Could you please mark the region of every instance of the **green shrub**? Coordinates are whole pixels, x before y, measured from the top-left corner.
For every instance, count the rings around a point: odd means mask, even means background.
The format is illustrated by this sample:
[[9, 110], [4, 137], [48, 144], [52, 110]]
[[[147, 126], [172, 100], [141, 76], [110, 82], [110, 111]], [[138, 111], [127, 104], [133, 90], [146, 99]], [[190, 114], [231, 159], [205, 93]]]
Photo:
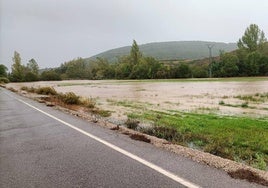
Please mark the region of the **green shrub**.
[[181, 142], [182, 138], [182, 135], [177, 131], [178, 130], [172, 127], [159, 126], [155, 126], [154, 129], [154, 135], [160, 138], [163, 138], [169, 141], [176, 141]]
[[9, 79], [5, 77], [0, 77], [0, 83], [9, 83]]
[[36, 90], [37, 95], [38, 94], [49, 95], [56, 95], [57, 93], [55, 89], [51, 87], [42, 87], [37, 89]]
[[126, 120], [125, 124], [127, 127], [127, 128], [131, 129], [136, 130], [139, 124], [139, 121], [134, 119], [127, 119], [127, 122]]
[[158, 137], [158, 138], [162, 138], [167, 140], [170, 141], [182, 142], [183, 138], [182, 134], [175, 129], [176, 128], [171, 127], [159, 126], [153, 126], [155, 127], [146, 128], [142, 128], [141, 131], [142, 132], [146, 134], [147, 134]]

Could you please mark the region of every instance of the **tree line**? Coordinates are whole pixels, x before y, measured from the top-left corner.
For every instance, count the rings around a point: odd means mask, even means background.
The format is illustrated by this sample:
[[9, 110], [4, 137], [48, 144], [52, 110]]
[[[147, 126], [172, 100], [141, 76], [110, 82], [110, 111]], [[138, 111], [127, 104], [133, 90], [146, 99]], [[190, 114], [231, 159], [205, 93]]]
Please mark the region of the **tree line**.
[[136, 41], [134, 39], [129, 55], [118, 58], [117, 62], [113, 63], [108, 62], [108, 60], [101, 58], [89, 61], [81, 58], [77, 58], [62, 64], [57, 68], [40, 71], [37, 62], [32, 58], [25, 66], [21, 62], [20, 54], [16, 51], [14, 52], [13, 63], [11, 73], [7, 73], [7, 69], [4, 65], [0, 65], [0, 78], [8, 79], [13, 82], [46, 80], [87, 79], [158, 79], [181, 78], [205, 78], [210, 76], [209, 71], [211, 71], [211, 76], [216, 77], [252, 76], [268, 76], [268, 44], [264, 32], [260, 30], [256, 24], [251, 24], [245, 31], [244, 35], [237, 41], [238, 49], [235, 51], [227, 53], [221, 52], [219, 58], [213, 58], [213, 61], [205, 60], [201, 60], [201, 63], [195, 62], [165, 63], [159, 61], [152, 57], [143, 56]]

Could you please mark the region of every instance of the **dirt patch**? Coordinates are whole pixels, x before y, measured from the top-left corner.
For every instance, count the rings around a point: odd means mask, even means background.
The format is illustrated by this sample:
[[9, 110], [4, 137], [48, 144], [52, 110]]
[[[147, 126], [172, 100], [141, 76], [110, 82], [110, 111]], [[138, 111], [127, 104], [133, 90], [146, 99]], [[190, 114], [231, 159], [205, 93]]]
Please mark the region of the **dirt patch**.
[[261, 177], [255, 172], [253, 172], [247, 169], [237, 169], [239, 170], [228, 172], [228, 173], [232, 178], [239, 179], [244, 179], [250, 181], [248, 182], [252, 182], [260, 184], [266, 186], [268, 186], [268, 181]]
[[131, 139], [141, 141], [148, 143], [149, 143], [152, 141], [145, 136], [146, 135], [138, 134], [131, 134], [130, 137]]

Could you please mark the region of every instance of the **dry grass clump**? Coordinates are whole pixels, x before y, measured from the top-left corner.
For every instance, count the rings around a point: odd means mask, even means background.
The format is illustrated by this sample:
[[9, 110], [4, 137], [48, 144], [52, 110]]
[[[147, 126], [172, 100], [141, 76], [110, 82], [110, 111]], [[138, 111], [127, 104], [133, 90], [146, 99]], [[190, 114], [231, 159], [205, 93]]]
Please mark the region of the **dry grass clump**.
[[35, 93], [45, 95], [57, 95], [58, 94], [54, 88], [52, 87], [39, 87], [41, 88], [37, 88], [35, 91], [33, 90]]
[[72, 92], [68, 92], [64, 94], [59, 94], [58, 97], [60, 100], [66, 104], [74, 104], [78, 105], [80, 104], [80, 100], [78, 99], [81, 98], [74, 93]]
[[15, 89], [12, 87], [8, 87], [10, 88], [6, 88], [12, 92], [17, 92], [19, 91]]
[[[96, 108], [96, 100], [92, 98], [83, 98], [79, 96], [72, 92], [62, 93], [57, 93], [55, 89], [52, 87], [41, 87], [37, 88], [24, 86], [20, 89], [28, 92], [35, 93], [44, 95], [48, 95], [50, 96], [44, 98], [45, 101], [50, 102], [49, 104], [64, 106], [66, 108], [72, 109], [72, 110], [76, 109], [80, 107], [84, 107], [90, 109], [90, 112], [97, 114], [103, 117], [107, 117], [111, 115], [111, 112], [106, 110], [102, 110], [98, 108]], [[10, 90], [14, 90], [14, 92], [18, 92], [12, 88], [10, 88]]]
[[32, 93], [36, 93], [36, 88], [32, 87], [22, 86], [20, 89], [24, 91], [26, 91]]
[[93, 109], [94, 108], [96, 104], [96, 100], [92, 98], [80, 98], [80, 103], [84, 105], [83, 106], [87, 107], [88, 108]]
[[42, 95], [56, 95], [58, 94], [54, 88], [52, 87], [42, 87], [36, 88], [32, 87], [22, 86], [20, 89], [24, 91], [26, 91], [32, 93], [36, 93]]

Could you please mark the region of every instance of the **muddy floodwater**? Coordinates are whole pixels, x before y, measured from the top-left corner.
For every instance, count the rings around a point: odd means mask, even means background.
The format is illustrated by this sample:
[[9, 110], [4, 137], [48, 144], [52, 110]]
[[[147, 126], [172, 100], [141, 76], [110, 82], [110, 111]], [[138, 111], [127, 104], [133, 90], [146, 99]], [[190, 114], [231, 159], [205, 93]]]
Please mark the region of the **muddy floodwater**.
[[84, 97], [90, 97], [96, 99], [98, 106], [103, 109], [112, 111], [112, 116], [118, 118], [124, 118], [127, 114], [134, 110], [138, 110], [143, 109], [164, 111], [169, 110], [202, 113], [214, 113], [224, 115], [232, 115], [262, 117], [268, 117], [268, 78], [254, 81], [226, 81], [186, 80], [182, 81], [178, 80], [163, 80], [133, 81], [103, 80], [99, 81], [85, 80], [55, 81], [23, 83], [11, 83], [6, 86], [18, 89], [23, 86], [36, 87], [51, 86], [58, 92], [66, 93], [67, 92], [73, 92], [78, 95]]

